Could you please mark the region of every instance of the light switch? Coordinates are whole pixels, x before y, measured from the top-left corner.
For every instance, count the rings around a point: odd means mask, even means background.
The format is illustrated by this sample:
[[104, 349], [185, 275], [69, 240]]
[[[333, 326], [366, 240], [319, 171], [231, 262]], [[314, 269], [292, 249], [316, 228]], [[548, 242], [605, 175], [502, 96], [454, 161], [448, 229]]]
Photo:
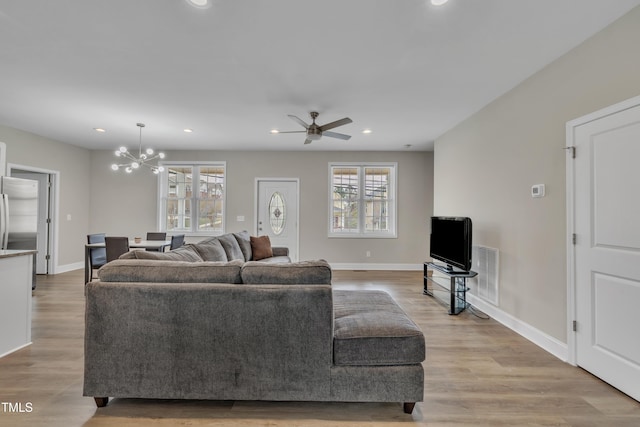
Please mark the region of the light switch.
[[540, 198], [545, 196], [545, 185], [543, 184], [536, 184], [531, 187], [531, 196], [535, 198]]
[[237, 222], [244, 222], [245, 220], [245, 216], [237, 216]]

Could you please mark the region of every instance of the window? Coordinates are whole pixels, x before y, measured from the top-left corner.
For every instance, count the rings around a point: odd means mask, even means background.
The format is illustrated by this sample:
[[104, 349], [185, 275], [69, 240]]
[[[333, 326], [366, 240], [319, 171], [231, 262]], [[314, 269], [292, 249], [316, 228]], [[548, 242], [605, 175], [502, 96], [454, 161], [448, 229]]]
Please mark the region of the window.
[[225, 182], [225, 170], [227, 165], [223, 162], [207, 163], [178, 164], [164, 163], [165, 171], [160, 174], [161, 185], [160, 186], [161, 198], [159, 220], [160, 218], [160, 229], [169, 232], [177, 232], [211, 234], [219, 234], [224, 232]]
[[329, 237], [396, 237], [396, 174], [397, 164], [393, 163], [370, 164], [330, 163], [330, 224]]

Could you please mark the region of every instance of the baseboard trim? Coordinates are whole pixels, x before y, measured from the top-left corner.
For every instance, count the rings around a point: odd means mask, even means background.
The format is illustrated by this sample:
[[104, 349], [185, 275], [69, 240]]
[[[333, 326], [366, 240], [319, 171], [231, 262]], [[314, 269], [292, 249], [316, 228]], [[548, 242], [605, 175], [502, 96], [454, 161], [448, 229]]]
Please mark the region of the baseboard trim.
[[467, 293], [466, 296], [469, 303], [478, 309], [505, 326], [532, 342], [561, 360], [568, 363], [568, 345], [520, 320], [492, 305], [487, 303], [471, 294]]
[[330, 263], [331, 268], [334, 270], [383, 270], [410, 271], [423, 271], [423, 264], [394, 263], [385, 264], [381, 263]]
[[84, 269], [84, 263], [82, 262], [78, 262], [76, 263], [69, 264], [63, 265], [59, 265], [55, 267], [54, 266], [54, 271], [51, 272], [51, 274], [58, 274], [67, 272], [80, 269]]

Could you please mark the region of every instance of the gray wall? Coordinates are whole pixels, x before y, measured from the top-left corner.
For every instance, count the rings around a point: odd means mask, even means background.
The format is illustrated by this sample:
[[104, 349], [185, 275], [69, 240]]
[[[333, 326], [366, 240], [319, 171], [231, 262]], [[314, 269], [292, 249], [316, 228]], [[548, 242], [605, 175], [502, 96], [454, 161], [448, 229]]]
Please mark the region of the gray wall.
[[[86, 235], [89, 224], [90, 175], [90, 150], [81, 148], [8, 127], [0, 126], [0, 140], [7, 144], [7, 162], [40, 169], [52, 170], [60, 172], [58, 217], [57, 219], [59, 232], [58, 243], [56, 250], [58, 267], [83, 262], [83, 246], [86, 241]], [[67, 215], [71, 215], [71, 220], [67, 220]]]
[[[545, 68], [438, 139], [435, 145], [434, 180], [434, 214], [450, 214], [470, 216], [473, 220], [475, 244], [498, 248], [500, 252], [500, 309], [520, 320], [563, 342], [567, 341], [566, 296], [566, 247], [565, 134], [565, 122], [640, 94], [640, 56], [637, 49], [640, 36], [640, 8], [636, 8], [604, 30]], [[530, 195], [531, 185], [546, 183], [547, 197], [533, 200]]]
[[[300, 259], [324, 258], [333, 263], [382, 263], [421, 264], [428, 256], [428, 219], [431, 215], [433, 199], [433, 152], [325, 152], [303, 151], [290, 152], [204, 151], [168, 151], [167, 161], [227, 161], [227, 231], [254, 230], [254, 190], [256, 177], [273, 177], [300, 178]], [[333, 161], [373, 161], [398, 162], [398, 239], [350, 239], [328, 238], [328, 163]], [[133, 236], [157, 229], [157, 206], [158, 188], [156, 176], [146, 171], [138, 171], [134, 176], [111, 172], [109, 166], [113, 161], [113, 151], [95, 151], [90, 154], [92, 171], [90, 231]], [[245, 222], [235, 222], [238, 215], [245, 216]], [[371, 251], [371, 257], [365, 257], [366, 251]]]

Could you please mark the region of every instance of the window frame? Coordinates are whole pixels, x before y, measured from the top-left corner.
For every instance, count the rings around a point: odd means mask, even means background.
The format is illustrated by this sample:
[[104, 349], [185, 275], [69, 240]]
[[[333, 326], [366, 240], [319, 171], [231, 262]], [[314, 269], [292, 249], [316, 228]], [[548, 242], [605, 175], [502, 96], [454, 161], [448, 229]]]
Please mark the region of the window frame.
[[[329, 162], [328, 169], [328, 238], [397, 238], [397, 212], [398, 200], [397, 196], [398, 180], [398, 162]], [[358, 168], [358, 195], [356, 199], [358, 206], [358, 231], [334, 231], [333, 226], [334, 203], [333, 194], [333, 170], [342, 168]], [[365, 204], [368, 199], [365, 192], [361, 190], [365, 188], [365, 175], [364, 171], [368, 168], [390, 168], [390, 180], [388, 188], [389, 195], [386, 199], [388, 202], [388, 217], [389, 231], [383, 231], [377, 230], [373, 231], [367, 231], [365, 225], [366, 209], [364, 208]]]
[[[185, 236], [214, 236], [226, 233], [227, 181], [227, 168], [226, 161], [164, 161], [157, 164], [164, 166], [165, 170], [158, 174], [158, 207], [157, 218], [158, 230], [174, 234], [174, 233], [185, 234]], [[199, 202], [201, 199], [197, 196], [198, 192], [192, 190], [192, 197], [187, 200], [191, 200], [191, 228], [189, 231], [185, 230], [167, 230], [167, 206], [169, 186], [168, 180], [169, 168], [178, 167], [192, 168], [193, 182], [199, 182], [199, 171], [201, 167], [209, 167], [222, 167], [224, 172], [223, 182], [222, 209], [222, 224], [221, 231], [215, 230], [198, 231], [199, 217]]]

